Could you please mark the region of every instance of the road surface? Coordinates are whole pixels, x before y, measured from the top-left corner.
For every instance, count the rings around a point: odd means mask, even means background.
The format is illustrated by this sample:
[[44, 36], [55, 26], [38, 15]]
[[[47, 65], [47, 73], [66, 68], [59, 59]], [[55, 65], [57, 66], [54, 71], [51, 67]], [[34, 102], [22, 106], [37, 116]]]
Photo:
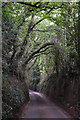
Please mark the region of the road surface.
[[30, 102], [28, 106], [23, 112], [21, 118], [71, 118], [71, 116], [67, 113], [65, 112], [67, 111], [65, 111], [61, 108], [52, 102], [46, 97], [42, 94], [37, 92], [31, 91], [30, 92]]

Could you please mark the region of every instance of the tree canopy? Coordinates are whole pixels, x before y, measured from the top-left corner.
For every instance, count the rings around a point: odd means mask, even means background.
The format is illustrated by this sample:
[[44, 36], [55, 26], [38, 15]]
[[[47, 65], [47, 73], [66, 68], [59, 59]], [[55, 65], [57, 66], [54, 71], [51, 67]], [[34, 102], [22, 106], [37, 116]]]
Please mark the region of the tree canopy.
[[[78, 96], [76, 91], [80, 88], [80, 36], [80, 2], [45, 2], [40, 1], [36, 2], [3, 2], [2, 5], [2, 61], [3, 83], [3, 90], [4, 98], [6, 95], [6, 91], [9, 91], [6, 97], [10, 96], [10, 100], [3, 99], [4, 104], [5, 102], [4, 109], [4, 115], [7, 103], [9, 105], [8, 107], [12, 106], [13, 110], [14, 111], [15, 111], [14, 104], [12, 105], [10, 101], [12, 98], [12, 102], [17, 103], [21, 99], [22, 103], [24, 103], [25, 98], [27, 92], [27, 99], [29, 99], [28, 90], [28, 89], [24, 81], [28, 80], [28, 76], [30, 81], [30, 86], [34, 88], [35, 90], [37, 89], [37, 85], [43, 85], [43, 89], [52, 94], [53, 96], [53, 92], [57, 95], [55, 91], [58, 91], [66, 100], [65, 94], [68, 91], [69, 98], [70, 94], [75, 93], [75, 95], [73, 95], [71, 99]], [[17, 97], [17, 92], [19, 97], [16, 102], [15, 102]], [[15, 98], [11, 96], [11, 92], [13, 96], [15, 93]], [[70, 86], [68, 87], [70, 91], [67, 90], [67, 86]], [[64, 79], [62, 77], [63, 74], [65, 76]], [[79, 77], [73, 77], [75, 76], [79, 76]], [[15, 82], [15, 78], [16, 80], [18, 82]], [[25, 88], [27, 89], [25, 92]], [[15, 89], [18, 88], [20, 89]], [[71, 85], [71, 89], [70, 88]]]
[[[55, 59], [57, 60], [51, 60], [53, 65], [53, 61], [55, 62], [55, 65], [61, 64], [61, 66], [65, 66], [64, 64], [69, 62], [72, 61], [70, 64], [75, 64], [76, 60], [77, 59], [78, 59], [80, 55], [79, 48], [79, 26], [78, 28], [79, 20], [79, 4], [74, 2], [48, 2], [18, 2], [16, 3], [12, 2], [2, 3], [3, 11], [3, 24], [2, 28], [3, 36], [3, 59], [6, 59], [7, 61], [8, 67], [11, 65], [19, 66], [18, 65], [22, 64], [22, 66], [25, 66], [32, 61], [33, 62], [42, 55], [43, 59], [45, 55], [50, 57], [51, 55], [52, 57], [51, 59]], [[55, 57], [53, 58], [53, 56], [57, 56]], [[57, 59], [59, 59], [60, 57], [60, 60]]]

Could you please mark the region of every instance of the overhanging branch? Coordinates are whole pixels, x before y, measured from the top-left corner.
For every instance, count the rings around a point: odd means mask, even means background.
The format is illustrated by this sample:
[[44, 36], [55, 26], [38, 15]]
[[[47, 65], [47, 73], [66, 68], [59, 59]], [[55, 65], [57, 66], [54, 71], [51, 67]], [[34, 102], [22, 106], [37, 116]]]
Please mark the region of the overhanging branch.
[[37, 60], [37, 57], [34, 62], [28, 69], [28, 71], [33, 67]]
[[46, 47], [50, 45], [54, 45], [54, 42], [49, 42], [44, 44], [40, 47], [40, 48], [32, 53], [25, 62], [24, 65], [28, 64], [28, 63], [34, 56], [35, 55], [38, 53], [40, 53], [41, 50]]
[[44, 32], [48, 32], [53, 30], [58, 31], [60, 30], [56, 29], [52, 29], [44, 30], [35, 29], [37, 30], [32, 30], [35, 31]]
[[[40, 4], [38, 7], [36, 2], [36, 4], [34, 4], [34, 5], [29, 2], [16, 2], [18, 3], [26, 5], [37, 8], [40, 8]], [[38, 3], [39, 3], [39, 2], [38, 1]]]

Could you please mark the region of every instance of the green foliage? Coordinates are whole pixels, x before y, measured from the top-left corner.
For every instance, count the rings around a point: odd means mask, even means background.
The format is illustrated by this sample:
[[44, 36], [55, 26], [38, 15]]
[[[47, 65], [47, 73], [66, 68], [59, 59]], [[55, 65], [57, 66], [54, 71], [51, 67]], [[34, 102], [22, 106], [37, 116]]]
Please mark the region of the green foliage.
[[[57, 76], [61, 73], [62, 69], [68, 75], [73, 73], [77, 74], [78, 73], [79, 75], [78, 63], [79, 65], [79, 36], [78, 38], [79, 31], [78, 26], [79, 22], [78, 18], [79, 16], [79, 12], [78, 14], [79, 8], [78, 3], [68, 2], [14, 2], [9, 2], [5, 3], [7, 4], [3, 3], [2, 13], [3, 12], [2, 32], [3, 38], [3, 48], [2, 52], [3, 60], [3, 73], [14, 75], [15, 75], [17, 78], [19, 74], [19, 80], [23, 81], [23, 77], [25, 81], [25, 75], [26, 71], [30, 70], [30, 77], [31, 75], [30, 82], [30, 87], [34, 86], [35, 91], [40, 82], [41, 88], [42, 90], [42, 85], [43, 83], [39, 80], [44, 80], [45, 78], [50, 76], [52, 73], [57, 74]], [[12, 88], [8, 82], [13, 80], [6, 81], [7, 77], [3, 77], [3, 90], [7, 90], [11, 93], [14, 91], [15, 94], [14, 87]], [[46, 43], [54, 43], [54, 45], [52, 44], [45, 46]], [[29, 69], [31, 65], [32, 65], [31, 69]], [[37, 59], [36, 63], [35, 59]], [[16, 99], [15, 97], [13, 100]], [[19, 92], [20, 94], [20, 89]]]
[[13, 78], [8, 75], [3, 75], [2, 80], [3, 84], [2, 85], [2, 91], [3, 97], [2, 98], [3, 102], [2, 105], [3, 109], [2, 114], [3, 119], [12, 118], [14, 118], [15, 114], [17, 114], [17, 113], [21, 108], [24, 103], [24, 102], [29, 100], [28, 89], [24, 82], [23, 83], [17, 82], [19, 81], [15, 82], [14, 83]]
[[37, 86], [37, 85], [40, 81], [40, 70], [38, 65], [35, 65], [32, 70], [32, 76], [30, 72], [31, 77], [30, 80], [29, 88], [33, 90], [36, 90]]

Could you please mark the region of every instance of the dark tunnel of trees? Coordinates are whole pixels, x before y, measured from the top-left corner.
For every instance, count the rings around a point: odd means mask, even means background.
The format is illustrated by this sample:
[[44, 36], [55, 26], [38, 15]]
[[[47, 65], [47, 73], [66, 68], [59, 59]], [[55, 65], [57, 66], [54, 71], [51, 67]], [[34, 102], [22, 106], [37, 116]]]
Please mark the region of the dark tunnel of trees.
[[65, 105], [70, 109], [74, 108], [73, 109], [76, 113], [78, 116], [80, 111], [79, 109], [80, 101], [79, 90], [80, 92], [80, 2], [3, 2], [2, 5], [2, 75], [2, 83], [3, 81], [2, 87], [2, 91], [3, 97], [2, 95], [3, 105], [2, 103], [3, 111], [3, 119], [9, 118], [13, 118], [15, 114], [19, 112], [19, 110], [24, 103], [29, 101], [29, 89], [30, 89], [41, 92], [47, 95], [52, 99], [54, 99], [54, 98]]

